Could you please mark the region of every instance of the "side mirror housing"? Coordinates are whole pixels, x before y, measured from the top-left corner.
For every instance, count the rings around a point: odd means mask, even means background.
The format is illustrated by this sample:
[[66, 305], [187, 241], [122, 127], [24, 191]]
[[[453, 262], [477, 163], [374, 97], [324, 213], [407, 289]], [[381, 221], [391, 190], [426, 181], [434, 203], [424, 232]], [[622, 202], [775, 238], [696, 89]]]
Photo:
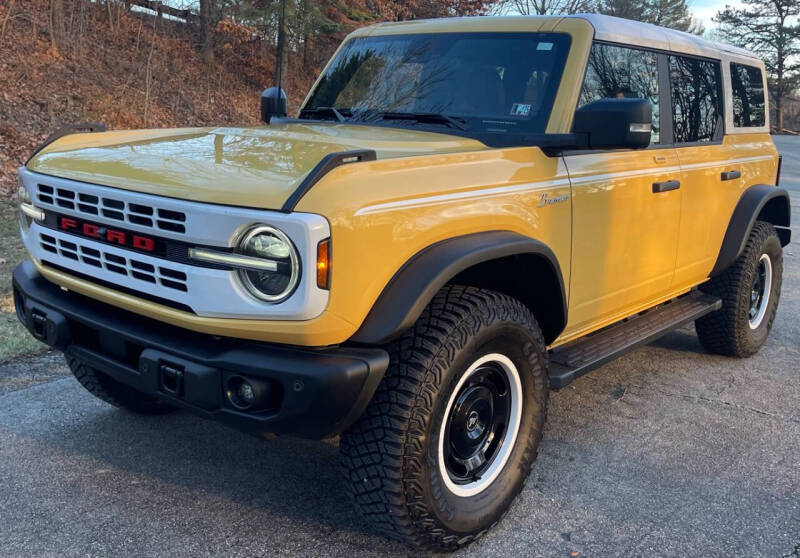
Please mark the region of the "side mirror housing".
[[641, 98], [610, 98], [595, 101], [582, 106], [576, 110], [573, 127], [574, 132], [585, 135], [588, 139], [588, 149], [607, 149], [620, 148], [639, 149], [647, 147], [650, 143], [652, 126], [652, 108], [649, 100]]
[[269, 124], [271, 117], [282, 117], [286, 116], [286, 95], [282, 88], [278, 87], [271, 87], [263, 90], [261, 97], [261, 120]]

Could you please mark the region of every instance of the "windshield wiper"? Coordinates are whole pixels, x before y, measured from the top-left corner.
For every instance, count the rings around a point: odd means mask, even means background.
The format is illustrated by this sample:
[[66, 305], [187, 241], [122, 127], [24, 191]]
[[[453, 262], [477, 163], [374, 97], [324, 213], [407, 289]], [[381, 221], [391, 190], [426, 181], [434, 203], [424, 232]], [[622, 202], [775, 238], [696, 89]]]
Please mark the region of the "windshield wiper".
[[339, 122], [345, 122], [346, 120], [345, 113], [347, 116], [351, 115], [350, 109], [342, 108], [341, 110], [334, 107], [320, 106], [316, 107], [303, 109], [300, 116], [309, 115], [321, 116], [322, 115], [332, 116]]
[[376, 117], [386, 120], [413, 120], [417, 122], [423, 123], [446, 124], [463, 131], [467, 129], [466, 121], [462, 118], [452, 117], [444, 114], [424, 112], [395, 112], [385, 111], [376, 113]]

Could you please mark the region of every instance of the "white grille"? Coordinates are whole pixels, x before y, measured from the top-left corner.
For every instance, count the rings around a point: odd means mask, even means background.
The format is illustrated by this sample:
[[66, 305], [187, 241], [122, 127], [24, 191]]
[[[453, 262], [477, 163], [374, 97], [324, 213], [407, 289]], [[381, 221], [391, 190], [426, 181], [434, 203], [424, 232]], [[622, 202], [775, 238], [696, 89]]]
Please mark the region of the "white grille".
[[39, 234], [41, 248], [46, 251], [87, 265], [131, 278], [152, 285], [158, 284], [167, 288], [187, 292], [187, 278], [186, 273], [164, 266], [151, 264], [131, 257], [126, 257], [90, 247], [81, 243], [79, 239], [69, 240], [54, 237], [43, 232]]
[[97, 195], [59, 186], [59, 187], [38, 183], [36, 187], [36, 198], [39, 205], [47, 206], [57, 209], [65, 209], [91, 216], [100, 216], [118, 221], [155, 229], [177, 233], [186, 233], [186, 215], [182, 212], [157, 207], [147, 204], [134, 203], [111, 197]]
[[[241, 287], [234, 272], [224, 269], [204, 267], [131, 250], [125, 247], [104, 243], [52, 228], [34, 221], [28, 231], [21, 231], [24, 244], [33, 258], [41, 263], [81, 274], [84, 280], [101, 282], [128, 291], [136, 291], [189, 308], [201, 317], [307, 320], [320, 316], [328, 302], [329, 291], [318, 288], [312, 272], [304, 274], [294, 294], [281, 304], [268, 304], [254, 298]], [[287, 214], [276, 211], [213, 204], [148, 194], [36, 173], [22, 167], [18, 173], [35, 204], [45, 210], [94, 222], [192, 245], [229, 248], [235, 245], [242, 231], [256, 223], [265, 223], [284, 231], [296, 246], [303, 262], [303, 268], [314, 270], [318, 242], [331, 236], [329, 223], [323, 216], [299, 212]]]

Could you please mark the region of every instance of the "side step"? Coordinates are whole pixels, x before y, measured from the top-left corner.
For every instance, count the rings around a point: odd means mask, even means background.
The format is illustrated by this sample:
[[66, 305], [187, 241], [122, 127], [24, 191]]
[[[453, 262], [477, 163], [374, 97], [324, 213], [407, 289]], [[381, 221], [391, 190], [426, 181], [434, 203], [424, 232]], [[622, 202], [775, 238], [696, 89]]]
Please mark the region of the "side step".
[[657, 307], [634, 316], [578, 340], [556, 348], [550, 353], [549, 383], [552, 390], [563, 387], [584, 374], [640, 346], [651, 342], [672, 331], [709, 313], [720, 309], [722, 305], [721, 299], [698, 291], [694, 291]]

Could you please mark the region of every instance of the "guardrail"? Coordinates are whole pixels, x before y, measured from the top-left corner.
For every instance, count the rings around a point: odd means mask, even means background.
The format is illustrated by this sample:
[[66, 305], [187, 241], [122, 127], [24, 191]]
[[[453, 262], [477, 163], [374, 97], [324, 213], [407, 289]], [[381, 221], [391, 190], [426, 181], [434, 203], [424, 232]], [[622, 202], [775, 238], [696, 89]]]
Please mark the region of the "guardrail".
[[148, 9], [155, 12], [160, 17], [166, 15], [177, 18], [182, 19], [188, 23], [198, 17], [190, 9], [179, 9], [165, 4], [159, 0], [124, 0], [125, 4], [128, 9], [132, 6], [136, 6]]

